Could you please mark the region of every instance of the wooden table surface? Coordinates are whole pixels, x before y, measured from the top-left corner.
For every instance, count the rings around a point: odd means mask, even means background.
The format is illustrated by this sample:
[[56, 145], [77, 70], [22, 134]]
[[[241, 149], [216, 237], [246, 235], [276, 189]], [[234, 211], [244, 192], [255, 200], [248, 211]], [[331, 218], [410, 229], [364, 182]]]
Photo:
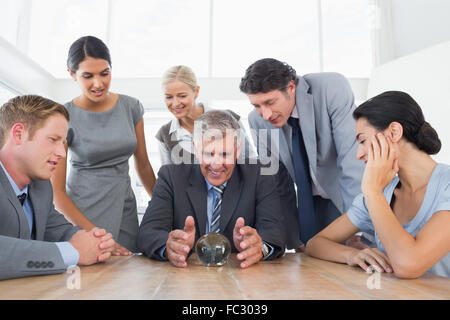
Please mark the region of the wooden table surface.
[[[361, 269], [316, 259], [300, 253], [289, 253], [277, 260], [261, 262], [247, 269], [240, 269], [236, 256], [232, 255], [229, 262], [223, 267], [203, 267], [196, 256], [192, 255], [188, 261], [188, 267], [183, 269], [174, 267], [170, 263], [151, 260], [143, 256], [113, 257], [105, 263], [80, 268], [80, 289], [69, 289], [67, 284], [72, 282], [74, 274], [67, 273], [0, 281], [0, 299], [187, 299], [191, 300], [228, 299], [236, 300], [247, 299], [386, 299], [450, 299], [450, 279], [427, 274], [418, 279], [410, 280], [401, 280], [390, 274], [367, 274]], [[368, 289], [368, 278], [371, 285], [379, 288]]]

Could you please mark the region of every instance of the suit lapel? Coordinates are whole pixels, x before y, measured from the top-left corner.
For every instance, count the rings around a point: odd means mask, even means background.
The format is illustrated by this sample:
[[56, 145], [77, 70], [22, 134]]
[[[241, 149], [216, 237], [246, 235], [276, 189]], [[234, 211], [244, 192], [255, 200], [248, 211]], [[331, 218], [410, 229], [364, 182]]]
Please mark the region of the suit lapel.
[[199, 164], [192, 167], [189, 179], [190, 185], [186, 191], [188, 195], [189, 199], [194, 210], [196, 220], [198, 223], [197, 233], [200, 236], [204, 235], [206, 230], [207, 208], [207, 201], [206, 184], [203, 176], [200, 170]]
[[[271, 153], [273, 157], [282, 161], [288, 171], [293, 179], [295, 179], [294, 166], [293, 167], [291, 147], [289, 147], [288, 140], [290, 141], [291, 137], [291, 133], [289, 125], [287, 123], [281, 128], [276, 128], [269, 122], [260, 117], [260, 124], [267, 129], [267, 140], [264, 144]], [[278, 140], [274, 135], [278, 134]], [[272, 138], [275, 141], [272, 144]], [[267, 156], [267, 154], [264, 155]]]
[[280, 137], [280, 144], [279, 142], [280, 148], [279, 153], [281, 160], [285, 166], [291, 176], [294, 181], [295, 179], [295, 173], [292, 158], [292, 148], [289, 147], [288, 139], [290, 142], [292, 138], [292, 131], [288, 124], [286, 123], [282, 128], [278, 128]]
[[2, 168], [0, 166], [0, 182], [3, 189], [4, 193], [8, 199], [15, 210], [19, 220], [19, 237], [22, 239], [30, 239], [31, 235], [30, 233], [29, 226], [25, 213], [11, 185]]
[[313, 100], [313, 96], [308, 93], [309, 86], [303, 78], [299, 76], [299, 82], [297, 86], [296, 93], [296, 105], [299, 116], [299, 121], [310, 165], [312, 166], [313, 172], [316, 172], [317, 158], [317, 146], [315, 128], [315, 120]]
[[239, 202], [240, 197], [242, 193], [243, 184], [241, 180], [241, 176], [239, 170], [239, 165], [236, 165], [233, 172], [232, 176], [228, 182], [223, 195], [222, 207], [220, 219], [220, 229], [222, 233], [225, 230]]

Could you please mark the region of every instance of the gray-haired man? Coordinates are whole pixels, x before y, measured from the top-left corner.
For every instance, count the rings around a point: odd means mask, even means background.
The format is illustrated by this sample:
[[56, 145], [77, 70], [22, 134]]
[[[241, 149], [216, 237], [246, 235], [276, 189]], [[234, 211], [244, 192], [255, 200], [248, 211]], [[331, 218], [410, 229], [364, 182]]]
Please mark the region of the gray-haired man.
[[[245, 268], [263, 259], [274, 259], [284, 254], [285, 238], [282, 219], [279, 214], [281, 210], [279, 197], [276, 190], [274, 177], [260, 174], [261, 167], [257, 164], [236, 164], [241, 148], [241, 131], [238, 123], [228, 112], [215, 110], [204, 113], [195, 123], [194, 134], [194, 143], [195, 155], [201, 164], [168, 165], [161, 167], [153, 195], [141, 224], [138, 236], [138, 246], [148, 257], [160, 260], [168, 260], [177, 267], [186, 267], [187, 258], [198, 238], [208, 232], [218, 232], [226, 236], [231, 242], [233, 252], [238, 252], [237, 259], [242, 260], [241, 267]], [[217, 204], [221, 200], [219, 211]]]

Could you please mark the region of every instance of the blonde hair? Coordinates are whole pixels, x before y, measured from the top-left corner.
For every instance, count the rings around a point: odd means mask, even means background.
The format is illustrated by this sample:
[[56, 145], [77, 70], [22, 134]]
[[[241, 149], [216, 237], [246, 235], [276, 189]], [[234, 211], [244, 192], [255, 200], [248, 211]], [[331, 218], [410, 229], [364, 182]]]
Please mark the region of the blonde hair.
[[46, 98], [36, 95], [23, 95], [11, 99], [0, 108], [0, 147], [1, 149], [6, 141], [6, 138], [9, 130], [17, 123], [23, 123], [29, 133], [29, 139], [31, 139], [36, 131], [42, 127], [47, 119], [54, 114], [59, 113], [64, 116], [67, 121], [69, 121], [69, 114], [65, 107], [58, 103]]
[[176, 80], [180, 81], [186, 84], [187, 85], [195, 92], [197, 87], [197, 79], [194, 73], [191, 68], [188, 67], [183, 65], [177, 65], [179, 66], [174, 66], [170, 68], [163, 74], [162, 81], [162, 85], [172, 82]]

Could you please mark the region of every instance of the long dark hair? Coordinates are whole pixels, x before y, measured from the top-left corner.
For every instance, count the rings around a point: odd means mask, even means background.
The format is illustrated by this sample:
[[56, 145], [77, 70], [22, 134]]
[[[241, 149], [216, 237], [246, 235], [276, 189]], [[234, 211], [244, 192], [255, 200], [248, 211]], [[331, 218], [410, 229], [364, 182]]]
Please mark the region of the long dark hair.
[[417, 146], [421, 150], [429, 154], [435, 154], [439, 152], [441, 148], [441, 142], [436, 131], [431, 126], [424, 118], [423, 112], [418, 104], [409, 94], [399, 91], [387, 91], [372, 98], [362, 104], [354, 110], [353, 117], [357, 120], [364, 117], [375, 128], [380, 131], [385, 129], [393, 122], [397, 122], [401, 124], [403, 128], [403, 135], [405, 139]]
[[111, 59], [109, 50], [105, 43], [101, 40], [93, 36], [86, 36], [80, 38], [73, 43], [70, 48], [68, 53], [67, 66], [74, 74], [78, 70], [79, 64], [87, 57], [89, 57], [106, 60], [111, 67]]

